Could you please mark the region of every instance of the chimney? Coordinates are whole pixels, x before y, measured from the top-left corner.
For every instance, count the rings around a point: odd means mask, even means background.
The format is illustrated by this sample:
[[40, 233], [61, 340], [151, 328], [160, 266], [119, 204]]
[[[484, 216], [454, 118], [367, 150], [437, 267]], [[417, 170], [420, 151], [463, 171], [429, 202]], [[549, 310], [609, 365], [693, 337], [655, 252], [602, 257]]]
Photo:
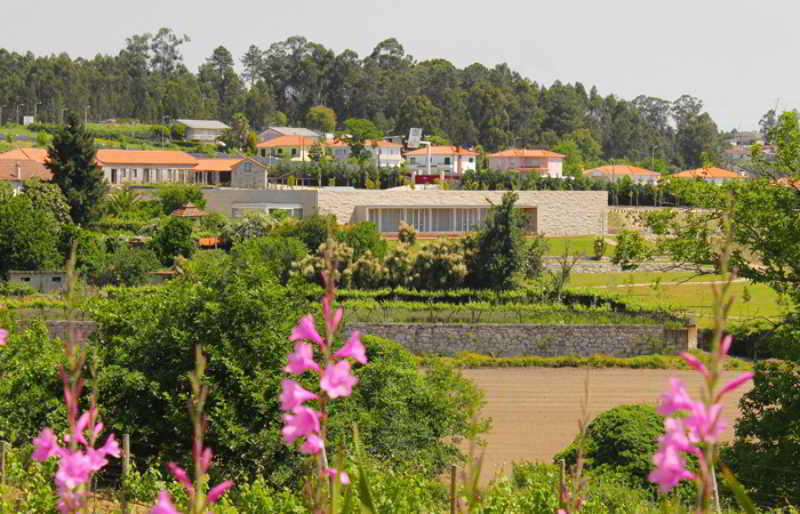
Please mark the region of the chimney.
[[17, 178], [21, 180], [22, 178], [22, 174], [21, 167], [18, 161], [16, 161], [15, 164], [16, 170], [16, 174]]

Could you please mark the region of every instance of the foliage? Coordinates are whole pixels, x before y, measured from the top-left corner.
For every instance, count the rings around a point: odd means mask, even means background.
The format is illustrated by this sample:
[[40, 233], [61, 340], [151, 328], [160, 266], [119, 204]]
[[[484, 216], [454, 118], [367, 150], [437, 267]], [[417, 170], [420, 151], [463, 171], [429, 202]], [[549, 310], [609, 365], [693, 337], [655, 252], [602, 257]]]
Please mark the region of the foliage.
[[139, 193], [127, 187], [124, 187], [116, 190], [106, 197], [104, 205], [104, 212], [112, 216], [122, 216], [122, 215], [135, 212], [137, 208], [143, 201]]
[[14, 296], [19, 297], [23, 297], [33, 295], [38, 291], [26, 283], [6, 281], [0, 281], [0, 297], [10, 297]]
[[35, 208], [30, 198], [25, 194], [14, 196], [0, 196], [0, 277], [6, 277], [9, 270], [38, 270], [58, 268], [64, 263], [58, 252], [59, 231], [58, 225], [49, 210]]
[[617, 245], [613, 256], [611, 260], [615, 264], [619, 265], [621, 269], [626, 271], [636, 269], [641, 262], [647, 259], [650, 254], [648, 245], [640, 232], [629, 230], [622, 230], [617, 237]]
[[160, 199], [164, 215], [169, 215], [175, 210], [188, 203], [192, 203], [197, 207], [201, 209], [205, 207], [206, 203], [201, 186], [178, 184], [168, 184], [159, 186], [155, 191], [155, 195]]
[[287, 284], [292, 266], [294, 262], [300, 261], [308, 255], [305, 245], [298, 239], [291, 237], [281, 237], [271, 236], [245, 239], [234, 245], [231, 252], [234, 265], [252, 266], [257, 263], [262, 264], [271, 272], [282, 285]]
[[52, 147], [48, 149], [48, 158], [45, 165], [53, 174], [53, 182], [59, 186], [70, 207], [70, 215], [75, 224], [84, 225], [99, 216], [101, 204], [109, 187], [100, 168], [95, 161], [96, 150], [92, 136], [88, 133], [78, 117], [71, 112], [67, 116], [66, 125], [54, 134]]
[[525, 251], [525, 259], [523, 265], [526, 278], [531, 279], [536, 279], [540, 277], [544, 271], [544, 262], [543, 258], [549, 250], [549, 245], [543, 234], [538, 234], [528, 241]]
[[800, 481], [794, 467], [800, 458], [800, 429], [796, 421], [800, 416], [800, 366], [796, 362], [762, 361], [755, 365], [754, 388], [746, 393], [740, 402], [741, 415], [735, 426], [736, 439], [728, 452], [723, 453], [722, 459], [734, 469], [737, 478], [747, 489], [752, 498], [760, 504], [775, 506], [800, 503]]
[[468, 282], [472, 287], [499, 290], [510, 289], [513, 285], [513, 275], [521, 269], [524, 255], [524, 243], [523, 236], [524, 218], [520, 210], [513, 206], [518, 199], [517, 193], [506, 193], [499, 205], [492, 205], [487, 215], [484, 228], [478, 233], [475, 243], [474, 252], [468, 259], [469, 276]]
[[387, 244], [383, 236], [378, 230], [375, 224], [371, 222], [361, 222], [351, 226], [344, 227], [336, 231], [335, 236], [337, 240], [347, 245], [353, 249], [353, 258], [358, 259], [368, 251], [377, 259], [382, 260], [386, 252]]
[[286, 237], [294, 237], [302, 241], [306, 246], [309, 252], [313, 253], [317, 251], [322, 244], [333, 234], [335, 226], [335, 217], [328, 215], [328, 216], [315, 213], [298, 221], [289, 223], [284, 223], [277, 227], [275, 234]]
[[98, 267], [90, 277], [90, 283], [95, 285], [136, 286], [145, 284], [147, 273], [158, 269], [161, 264], [155, 253], [150, 248], [131, 248], [127, 245], [123, 245], [116, 251], [107, 255], [102, 265]]
[[652, 468], [651, 457], [658, 447], [658, 440], [664, 430], [664, 417], [658, 414], [652, 405], [619, 405], [595, 417], [589, 424], [585, 439], [577, 438], [564, 450], [554, 457], [555, 463], [564, 458], [569, 466], [576, 463], [578, 445], [583, 445], [584, 466], [588, 469], [607, 469], [627, 476], [641, 487], [647, 487], [648, 483], [647, 478]]
[[274, 218], [262, 212], [246, 212], [242, 217], [234, 219], [230, 225], [222, 231], [221, 237], [225, 246], [229, 247], [248, 239], [266, 237], [278, 225], [278, 221]]
[[373, 256], [370, 250], [367, 250], [358, 258], [353, 261], [350, 266], [350, 279], [353, 287], [367, 289], [373, 289], [382, 286], [385, 281], [386, 270], [381, 261]]
[[416, 243], [417, 237], [416, 229], [402, 220], [398, 228], [398, 240], [402, 243], [413, 246]]
[[307, 128], [318, 130], [323, 133], [332, 133], [336, 127], [336, 115], [332, 108], [322, 105], [318, 105], [310, 108], [305, 119]]
[[600, 236], [593, 241], [593, 247], [594, 253], [593, 258], [600, 261], [605, 254], [608, 244], [603, 236]]
[[34, 209], [49, 211], [53, 218], [59, 225], [72, 224], [72, 219], [70, 216], [70, 207], [60, 188], [54, 184], [43, 182], [37, 178], [32, 178], [25, 181], [23, 190], [23, 194], [30, 198], [32, 204]]
[[468, 271], [463, 246], [459, 241], [440, 240], [427, 245], [415, 256], [410, 272], [409, 282], [419, 290], [445, 290], [458, 288], [463, 286]]
[[180, 256], [190, 258], [195, 249], [195, 244], [192, 238], [192, 222], [183, 218], [177, 217], [169, 217], [167, 221], [157, 231], [150, 243], [150, 246], [164, 266], [172, 265], [176, 257]]

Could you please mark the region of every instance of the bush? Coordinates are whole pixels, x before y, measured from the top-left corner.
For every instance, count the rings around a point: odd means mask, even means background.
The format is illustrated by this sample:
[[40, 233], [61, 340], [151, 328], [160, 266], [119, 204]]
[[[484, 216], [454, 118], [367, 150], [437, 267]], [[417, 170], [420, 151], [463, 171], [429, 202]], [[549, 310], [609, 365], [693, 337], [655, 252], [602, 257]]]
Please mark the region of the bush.
[[402, 221], [401, 222], [398, 229], [398, 240], [403, 243], [409, 245], [413, 245], [416, 243], [417, 237], [416, 229], [412, 226]]
[[622, 230], [617, 237], [617, 245], [612, 260], [613, 263], [619, 265], [621, 269], [626, 271], [636, 269], [640, 263], [648, 258], [649, 254], [648, 246], [642, 235], [638, 232], [629, 230]]
[[294, 237], [302, 241], [307, 246], [309, 253], [315, 253], [324, 242], [328, 239], [329, 235], [335, 237], [335, 220], [333, 216], [326, 216], [314, 214], [299, 221], [283, 224], [276, 228], [276, 234], [283, 236]]
[[358, 259], [365, 253], [369, 251], [373, 257], [383, 260], [387, 248], [387, 244], [381, 233], [377, 229], [376, 225], [371, 222], [362, 222], [355, 225], [339, 230], [336, 234], [337, 240], [346, 244], [353, 249], [353, 259]]
[[175, 184], [161, 185], [155, 190], [155, 194], [159, 199], [162, 205], [163, 213], [168, 216], [175, 210], [188, 203], [192, 203], [198, 208], [203, 209], [206, 204], [203, 194], [202, 187], [193, 185]]
[[585, 467], [589, 470], [608, 470], [622, 473], [630, 478], [641, 487], [649, 487], [647, 477], [652, 468], [651, 458], [658, 446], [658, 439], [663, 433], [664, 417], [656, 413], [655, 408], [649, 405], [622, 405], [611, 409], [594, 418], [588, 425], [586, 437], [581, 441], [580, 435], [563, 451], [555, 456], [555, 462], [564, 458], [569, 466], [576, 463], [578, 445], [583, 443], [583, 452]]
[[268, 236], [273, 229], [279, 225], [278, 221], [274, 218], [262, 212], [246, 212], [243, 217], [234, 219], [232, 223], [222, 231], [221, 237], [225, 246], [230, 247], [245, 240], [253, 238], [259, 238]]
[[171, 266], [177, 256], [189, 258], [194, 251], [195, 247], [192, 237], [192, 222], [183, 218], [177, 217], [170, 217], [157, 231], [150, 244], [150, 246], [164, 266]]
[[29, 296], [37, 293], [36, 289], [26, 283], [20, 282], [12, 282], [0, 280], [0, 297], [9, 297], [13, 296], [20, 297]]
[[385, 280], [385, 268], [378, 259], [374, 258], [368, 249], [363, 255], [352, 263], [350, 273], [352, 286], [356, 288], [367, 289], [375, 289], [381, 287]]
[[416, 255], [411, 271], [411, 282], [418, 290], [442, 290], [458, 288], [463, 286], [467, 271], [463, 248], [458, 241], [443, 240], [434, 242], [426, 246]]
[[156, 270], [160, 267], [159, 259], [151, 249], [145, 248], [130, 248], [126, 245], [107, 256], [103, 263], [90, 276], [90, 283], [100, 286], [108, 285], [121, 286], [137, 286], [145, 284], [147, 280], [147, 273]]
[[735, 440], [729, 451], [723, 453], [723, 460], [733, 468], [737, 478], [749, 491], [753, 500], [764, 505], [800, 504], [800, 477], [795, 470], [800, 458], [800, 425], [797, 421], [800, 417], [800, 365], [792, 362], [765, 361], [755, 364], [754, 388], [745, 394], [740, 402], [741, 415], [735, 426]]
[[271, 236], [244, 240], [234, 246], [231, 252], [235, 265], [251, 266], [257, 263], [262, 264], [272, 273], [280, 283], [285, 285], [289, 279], [293, 263], [301, 261], [308, 255], [305, 245], [299, 240], [291, 237], [279, 237]]
[[539, 234], [528, 242], [525, 252], [524, 270], [526, 278], [531, 279], [536, 279], [540, 277], [544, 270], [544, 263], [543, 258], [547, 253], [549, 249], [549, 245], [543, 234]]

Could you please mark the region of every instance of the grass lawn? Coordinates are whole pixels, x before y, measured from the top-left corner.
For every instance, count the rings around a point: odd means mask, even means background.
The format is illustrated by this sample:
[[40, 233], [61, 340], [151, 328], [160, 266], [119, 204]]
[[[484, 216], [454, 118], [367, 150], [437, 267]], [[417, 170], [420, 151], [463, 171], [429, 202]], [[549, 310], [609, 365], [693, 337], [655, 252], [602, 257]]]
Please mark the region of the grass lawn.
[[[613, 288], [595, 289], [599, 293], [607, 293], [618, 294], [630, 304], [648, 308], [664, 308], [682, 312], [695, 317], [700, 328], [709, 328], [713, 326], [712, 309], [712, 293], [711, 286], [707, 284], [694, 284], [690, 283], [680, 285], [665, 285], [638, 287], [627, 287], [623, 285]], [[781, 303], [779, 295], [766, 285], [743, 282], [733, 284], [732, 289], [734, 301], [730, 314], [730, 322], [734, 323], [760, 319], [778, 319], [786, 313], [786, 309]], [[576, 280], [587, 282], [595, 280], [595, 276], [582, 278], [576, 274]]]
[[[593, 243], [597, 236], [588, 235], [590, 236], [551, 237], [546, 238], [549, 248], [546, 254], [548, 256], [559, 256], [563, 255], [565, 249], [568, 249], [570, 255], [579, 254], [590, 256], [594, 255]], [[418, 238], [416, 242], [411, 248], [412, 255], [415, 254], [426, 245], [439, 239], [422, 239]], [[608, 244], [605, 251], [605, 256], [612, 256], [614, 252], [614, 246]], [[387, 239], [390, 248], [394, 248], [401, 243], [397, 239]], [[613, 240], [615, 238], [607, 236], [607, 239]], [[452, 241], [457, 238], [451, 238]]]
[[670, 282], [680, 282], [687, 281], [691, 282], [720, 280], [721, 277], [717, 275], [704, 275], [698, 276], [690, 272], [621, 272], [617, 273], [572, 273], [570, 277], [569, 286], [574, 287], [584, 287], [603, 286], [610, 290], [617, 290], [625, 287], [631, 284], [652, 283], [658, 282], [662, 284]]

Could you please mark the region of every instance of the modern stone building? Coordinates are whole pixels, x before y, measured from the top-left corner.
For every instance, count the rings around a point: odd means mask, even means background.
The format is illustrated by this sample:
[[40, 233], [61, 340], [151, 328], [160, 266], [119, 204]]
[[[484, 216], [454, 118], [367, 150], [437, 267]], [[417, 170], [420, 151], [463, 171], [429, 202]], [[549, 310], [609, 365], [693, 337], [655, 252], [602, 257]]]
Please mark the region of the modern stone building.
[[[315, 213], [335, 215], [338, 222], [344, 224], [372, 220], [383, 233], [396, 233], [401, 220], [411, 224], [421, 233], [463, 233], [474, 229], [482, 223], [491, 204], [500, 202], [505, 191], [474, 191], [428, 190], [401, 188], [382, 190], [360, 190], [349, 188], [303, 188], [255, 190], [225, 188], [204, 190], [207, 210], [235, 216], [247, 211], [270, 212], [279, 209], [289, 211], [290, 215], [301, 217]], [[529, 231], [553, 235], [587, 235], [604, 233], [607, 225], [607, 191], [518, 191], [519, 198], [517, 205], [527, 213]]]

